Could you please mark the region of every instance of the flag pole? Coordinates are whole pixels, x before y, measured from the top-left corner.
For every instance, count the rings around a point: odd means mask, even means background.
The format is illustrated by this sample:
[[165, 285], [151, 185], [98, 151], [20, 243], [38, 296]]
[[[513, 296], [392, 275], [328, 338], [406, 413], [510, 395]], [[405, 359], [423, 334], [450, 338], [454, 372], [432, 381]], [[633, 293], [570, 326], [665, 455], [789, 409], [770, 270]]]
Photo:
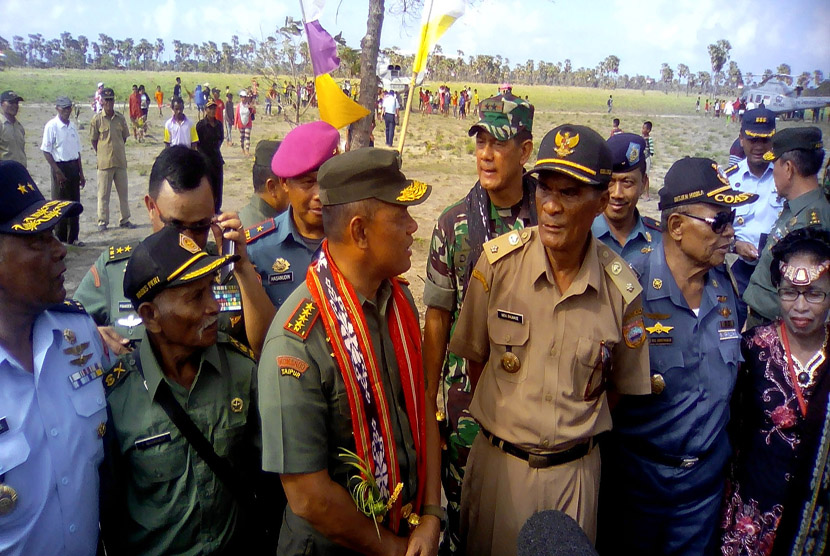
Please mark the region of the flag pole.
[[[413, 61], [413, 72], [409, 90], [407, 97], [406, 107], [399, 140], [398, 151], [402, 155], [405, 142], [406, 133], [408, 126], [414, 92], [414, 88], [416, 84], [417, 74], [415, 66], [415, 62], [417, 58], [417, 52]], [[420, 52], [420, 45], [423, 45], [426, 40], [428, 30], [433, 2], [429, 2], [429, 9], [426, 20], [427, 24], [422, 26], [421, 42], [419, 47]], [[426, 63], [428, 60], [428, 53], [424, 65], [424, 70], [426, 70]]]

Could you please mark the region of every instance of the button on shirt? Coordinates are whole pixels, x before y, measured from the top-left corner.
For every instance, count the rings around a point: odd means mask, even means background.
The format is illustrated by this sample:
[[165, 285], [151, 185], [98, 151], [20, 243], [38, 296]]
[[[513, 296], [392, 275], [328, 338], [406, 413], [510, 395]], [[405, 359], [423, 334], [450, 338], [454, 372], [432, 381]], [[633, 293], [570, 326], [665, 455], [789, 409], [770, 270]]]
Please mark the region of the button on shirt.
[[783, 207], [783, 199], [779, 199], [775, 186], [772, 173], [773, 164], [769, 165], [760, 178], [750, 172], [747, 159], [744, 159], [738, 163], [738, 169], [729, 177], [730, 184], [733, 188], [744, 193], [754, 193], [760, 196], [755, 202], [736, 207], [736, 217], [734, 225], [736, 240], [748, 242], [758, 248], [761, 235], [769, 233]]
[[27, 162], [25, 151], [25, 130], [17, 118], [13, 123], [6, 117], [4, 113], [0, 112], [0, 160], [14, 160], [26, 166]]
[[177, 121], [172, 117], [166, 121], [164, 128], [164, 136], [163, 141], [170, 144], [171, 146], [178, 145], [182, 145], [190, 148], [192, 144], [198, 142], [199, 140], [196, 128], [192, 121], [185, 116], [181, 122]]
[[49, 153], [56, 162], [64, 162], [73, 161], [79, 159], [81, 154], [81, 145], [78, 133], [73, 122], [64, 123], [57, 115], [46, 123], [40, 149], [44, 152]]
[[635, 225], [626, 239], [625, 245], [621, 245], [610, 229], [604, 214], [597, 216], [592, 226], [592, 234], [619, 255], [630, 263], [638, 256], [650, 252], [661, 244], [662, 238], [660, 231], [647, 229], [640, 216], [639, 211], [635, 211]]
[[[93, 320], [84, 314], [44, 311], [35, 321], [32, 333], [34, 372], [30, 374], [0, 345], [0, 415], [9, 429], [0, 434], [0, 482], [14, 489], [18, 496], [16, 507], [8, 514], [0, 516], [0, 554], [8, 556], [50, 555], [54, 554], [88, 556], [95, 553], [98, 536], [99, 466], [103, 459], [102, 427], [107, 421], [106, 402], [100, 374], [109, 365]], [[65, 330], [74, 332], [73, 343], [64, 337]], [[78, 373], [87, 373], [82, 379]]]

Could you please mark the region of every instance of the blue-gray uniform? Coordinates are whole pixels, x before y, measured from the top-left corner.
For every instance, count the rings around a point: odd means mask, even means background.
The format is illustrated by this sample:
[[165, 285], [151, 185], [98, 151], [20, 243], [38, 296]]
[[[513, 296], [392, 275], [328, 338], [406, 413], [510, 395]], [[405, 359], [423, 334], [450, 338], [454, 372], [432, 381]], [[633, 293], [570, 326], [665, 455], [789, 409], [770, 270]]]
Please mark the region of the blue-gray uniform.
[[34, 373], [28, 372], [0, 345], [0, 511], [0, 555], [13, 556], [54, 554], [87, 556], [95, 553], [98, 538], [99, 498], [98, 468], [104, 456], [102, 439], [107, 421], [106, 403], [101, 377], [109, 361], [94, 322], [78, 303], [66, 302], [42, 312], [34, 321], [32, 334]]
[[[282, 304], [300, 283], [304, 282], [307, 268], [322, 240], [309, 240], [302, 238], [293, 221], [293, 208], [290, 208], [275, 218], [266, 220], [246, 229], [247, 250], [249, 258], [256, 268], [261, 278], [262, 284], [275, 307], [279, 309]], [[313, 250], [307, 243], [317, 244]]]
[[621, 245], [611, 231], [603, 213], [597, 216], [592, 225], [592, 234], [597, 238], [630, 263], [640, 255], [649, 253], [655, 248], [661, 244], [662, 239], [659, 222], [652, 218], [640, 216], [639, 210], [635, 210], [636, 224], [626, 239], [625, 245]]
[[623, 396], [613, 413], [614, 429], [603, 448], [603, 460], [614, 463], [603, 467], [604, 507], [602, 511], [611, 517], [608, 524], [615, 554], [701, 555], [715, 529], [722, 496], [725, 466], [731, 452], [725, 428], [729, 417], [729, 403], [741, 357], [739, 332], [736, 320], [736, 296], [723, 266], [710, 269], [707, 275], [698, 314], [690, 309], [667, 264], [663, 248], [659, 248], [633, 263], [643, 288], [643, 313], [649, 344], [652, 378], [652, 394], [648, 396]]

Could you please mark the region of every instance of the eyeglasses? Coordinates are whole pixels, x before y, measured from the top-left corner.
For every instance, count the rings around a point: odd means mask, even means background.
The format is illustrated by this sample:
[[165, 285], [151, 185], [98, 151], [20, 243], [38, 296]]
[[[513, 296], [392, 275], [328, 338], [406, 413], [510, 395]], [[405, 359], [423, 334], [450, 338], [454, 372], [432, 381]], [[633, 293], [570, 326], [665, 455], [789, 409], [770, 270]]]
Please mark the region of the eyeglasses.
[[799, 296], [803, 295], [806, 301], [811, 304], [821, 304], [827, 297], [829, 293], [821, 290], [813, 290], [803, 291], [786, 288], [780, 288], [778, 291], [779, 300], [790, 302], [795, 302]]
[[733, 224], [736, 216], [736, 211], [733, 210], [728, 212], [718, 212], [714, 218], [710, 217], [701, 217], [686, 213], [677, 213], [709, 224], [713, 232], [717, 234], [723, 233], [727, 226]]
[[211, 230], [212, 224], [212, 220], [204, 220], [195, 224], [187, 224], [175, 219], [170, 219], [162, 215], [159, 210], [158, 214], [160, 220], [165, 226], [169, 226], [180, 232], [190, 232], [195, 235], [201, 235], [206, 234]]

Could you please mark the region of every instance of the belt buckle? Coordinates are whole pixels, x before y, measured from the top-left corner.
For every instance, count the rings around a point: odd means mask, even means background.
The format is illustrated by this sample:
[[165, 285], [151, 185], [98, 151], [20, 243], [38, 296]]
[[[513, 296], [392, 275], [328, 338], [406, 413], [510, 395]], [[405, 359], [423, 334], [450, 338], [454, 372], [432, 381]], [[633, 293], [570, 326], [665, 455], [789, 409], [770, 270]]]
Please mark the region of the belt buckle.
[[689, 469], [693, 467], [698, 463], [699, 459], [698, 457], [690, 457], [686, 458], [682, 458], [681, 461], [680, 467], [684, 469]]
[[528, 464], [530, 468], [537, 469], [545, 468], [550, 466], [549, 459], [548, 457], [540, 454], [528, 453]]

